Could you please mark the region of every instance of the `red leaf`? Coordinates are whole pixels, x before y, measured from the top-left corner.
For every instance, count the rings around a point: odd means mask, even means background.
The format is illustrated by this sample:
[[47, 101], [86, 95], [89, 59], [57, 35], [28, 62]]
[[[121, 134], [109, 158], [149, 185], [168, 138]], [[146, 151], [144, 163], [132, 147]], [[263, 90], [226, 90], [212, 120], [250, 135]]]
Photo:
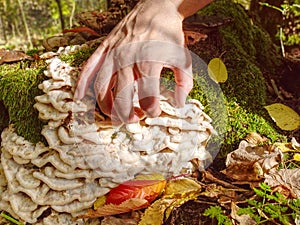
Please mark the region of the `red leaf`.
[[90, 28], [86, 27], [79, 27], [71, 29], [66, 29], [62, 32], [65, 33], [71, 32], [75, 33], [86, 32], [91, 34], [95, 36], [100, 36], [100, 34], [99, 34], [95, 31]]
[[163, 190], [166, 184], [166, 180], [133, 180], [131, 181], [127, 181], [112, 189], [109, 193], [106, 200], [106, 204], [110, 204], [110, 203], [118, 205], [129, 199], [135, 198], [144, 199], [148, 201], [150, 203], [158, 197], [158, 196]]

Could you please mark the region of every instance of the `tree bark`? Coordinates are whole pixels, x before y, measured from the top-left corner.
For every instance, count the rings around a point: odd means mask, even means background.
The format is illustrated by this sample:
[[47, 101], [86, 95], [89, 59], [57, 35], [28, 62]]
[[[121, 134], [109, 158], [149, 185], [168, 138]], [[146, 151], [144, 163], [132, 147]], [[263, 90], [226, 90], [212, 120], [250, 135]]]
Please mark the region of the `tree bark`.
[[111, 0], [106, 0], [107, 5], [106, 3], [107, 6], [107, 8], [108, 10], [111, 6]]
[[1, 15], [0, 17], [0, 24], [2, 32], [2, 37], [4, 41], [4, 43], [7, 43], [7, 39], [5, 25], [3, 21], [3, 19]]

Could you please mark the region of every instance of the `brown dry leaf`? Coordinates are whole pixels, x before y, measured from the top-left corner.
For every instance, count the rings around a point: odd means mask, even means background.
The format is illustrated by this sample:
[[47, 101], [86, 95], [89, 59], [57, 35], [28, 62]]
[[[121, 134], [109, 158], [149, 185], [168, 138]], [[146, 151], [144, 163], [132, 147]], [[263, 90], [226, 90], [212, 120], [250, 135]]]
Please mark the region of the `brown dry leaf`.
[[199, 32], [184, 30], [185, 39], [188, 46], [189, 45], [193, 45], [200, 41], [201, 40], [205, 40], [208, 36], [205, 34], [203, 34]]
[[237, 221], [237, 224], [242, 225], [255, 225], [256, 223], [256, 221], [247, 214], [239, 215], [238, 215], [237, 211], [238, 213], [239, 208], [233, 201], [231, 204], [231, 212], [230, 216], [235, 220]]
[[205, 196], [211, 198], [217, 198], [219, 203], [227, 203], [229, 200], [230, 202], [233, 200], [237, 197], [236, 191], [240, 190], [239, 189], [223, 188], [225, 187], [215, 184], [212, 183], [207, 185], [205, 191], [200, 194], [201, 196]]
[[20, 61], [28, 59], [28, 60], [32, 60], [32, 57], [20, 51], [11, 50], [1, 49], [0, 50], [0, 65], [4, 63], [7, 63]]
[[108, 216], [106, 217], [101, 221], [101, 225], [137, 225], [138, 223], [139, 218], [117, 218], [112, 216]]
[[272, 191], [273, 193], [277, 192], [284, 196], [286, 198], [297, 198], [297, 197], [293, 190], [287, 186], [285, 185], [277, 185], [279, 186], [274, 186], [272, 187]]
[[115, 215], [119, 214], [136, 210], [147, 207], [149, 204], [147, 200], [143, 199], [136, 198], [132, 198], [125, 201], [119, 205], [112, 204], [108, 204], [101, 207], [96, 210], [91, 210], [93, 209], [88, 210], [88, 212], [84, 214], [79, 216], [78, 218], [96, 218], [106, 216]]
[[283, 155], [281, 151], [277, 148], [270, 146], [257, 146], [246, 141], [242, 140], [239, 145], [238, 149], [232, 152], [227, 155], [226, 164], [226, 169], [222, 171], [225, 175], [233, 179], [240, 181], [258, 181], [263, 179], [264, 175], [272, 171], [275, 171], [278, 167], [280, 161], [281, 163]]
[[282, 169], [278, 171], [273, 171], [270, 173], [265, 175], [265, 181], [268, 185], [272, 187], [280, 185], [286, 186], [292, 190], [299, 199], [300, 197], [300, 169], [298, 168], [294, 168], [296, 169]]

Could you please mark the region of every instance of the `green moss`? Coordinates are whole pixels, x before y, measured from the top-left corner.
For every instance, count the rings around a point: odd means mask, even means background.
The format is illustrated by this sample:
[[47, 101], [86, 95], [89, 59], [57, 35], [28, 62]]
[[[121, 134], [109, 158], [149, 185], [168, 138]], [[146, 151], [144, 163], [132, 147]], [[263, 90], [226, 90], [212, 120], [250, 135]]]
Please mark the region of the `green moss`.
[[38, 89], [38, 85], [44, 80], [43, 72], [47, 65], [42, 60], [38, 63], [26, 62], [22, 62], [11, 64], [4, 64], [0, 66], [0, 99], [1, 103], [0, 105], [1, 109], [0, 114], [1, 130], [9, 124], [14, 124], [17, 133], [30, 141], [35, 142], [42, 141], [44, 140], [40, 133], [43, 124], [38, 118], [38, 112], [32, 107], [35, 103], [34, 97], [43, 93]]
[[[43, 95], [42, 91], [38, 89], [38, 85], [43, 82], [45, 78], [42, 72], [46, 69], [47, 65], [44, 61], [40, 60], [39, 61], [27, 62], [21, 62], [10, 64], [6, 64], [0, 65], [0, 132], [10, 124], [14, 124], [16, 131], [19, 135], [32, 142], [45, 141], [44, 137], [41, 134], [41, 130], [44, 123], [38, 119], [38, 112], [32, 107], [35, 103], [34, 96]], [[88, 59], [90, 55], [94, 52], [95, 48], [91, 48], [79, 51], [78, 51], [73, 54], [66, 55], [62, 55], [61, 59], [73, 66], [78, 66], [84, 61]], [[33, 55], [36, 51], [32, 51]]]
[[266, 111], [262, 109], [254, 111], [248, 108], [241, 107], [234, 98], [227, 102], [228, 114], [228, 118], [227, 131], [223, 147], [221, 151], [221, 155], [225, 156], [228, 152], [236, 149], [240, 140], [246, 137], [246, 135], [252, 132], [256, 132], [270, 139], [271, 142], [273, 143], [277, 141], [286, 141], [286, 137], [278, 132], [278, 131], [274, 125], [267, 117]]
[[[195, 84], [190, 96], [199, 100], [206, 106], [205, 110], [212, 118], [215, 122], [214, 126], [220, 127], [219, 132], [225, 130], [225, 137], [220, 152], [220, 156], [224, 156], [229, 152], [237, 148], [238, 144], [245, 136], [251, 132], [257, 132], [269, 138], [272, 142], [286, 139], [284, 135], [276, 128], [263, 108], [266, 104], [268, 98], [266, 91], [264, 73], [274, 74], [283, 63], [277, 48], [271, 41], [270, 37], [257, 26], [252, 23], [243, 7], [229, 0], [219, 0], [214, 2], [198, 13], [205, 15], [223, 15], [233, 18], [233, 22], [224, 26], [219, 29], [217, 37], [210, 33], [208, 43], [218, 46], [217, 52], [201, 51], [201, 48], [197, 51], [192, 50], [203, 59], [209, 60], [223, 53], [222, 59], [227, 67], [229, 78], [225, 83], [220, 85], [225, 98], [221, 100], [219, 95], [211, 91], [207, 88], [203, 89], [203, 84], [206, 80], [202, 78]], [[199, 77], [206, 77], [205, 72], [201, 71]], [[226, 112], [222, 109], [222, 105], [226, 107]], [[223, 114], [227, 112], [227, 119]], [[223, 126], [226, 120], [227, 125]], [[219, 116], [222, 111], [223, 116]]]
[[87, 60], [96, 49], [96, 47], [92, 47], [94, 48], [88, 48], [81, 50], [75, 52], [71, 54], [64, 54], [60, 56], [60, 59], [65, 62], [72, 66], [78, 66], [82, 64], [83, 62]]

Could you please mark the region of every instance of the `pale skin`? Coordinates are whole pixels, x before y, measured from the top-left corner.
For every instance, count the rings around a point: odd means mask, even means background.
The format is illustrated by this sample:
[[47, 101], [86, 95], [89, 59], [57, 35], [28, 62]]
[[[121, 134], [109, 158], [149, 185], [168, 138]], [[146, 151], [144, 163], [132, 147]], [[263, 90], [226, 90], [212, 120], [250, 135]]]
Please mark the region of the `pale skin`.
[[[137, 5], [112, 31], [88, 60], [84, 66], [78, 79], [74, 99], [82, 99], [91, 85], [94, 85], [94, 93], [101, 111], [114, 120], [123, 123], [134, 123], [140, 120], [133, 109], [133, 98], [134, 88], [133, 84], [135, 80], [138, 82], [139, 103], [141, 108], [147, 116], [152, 117], [160, 116], [161, 110], [159, 104], [159, 80], [162, 68], [167, 67], [172, 69], [174, 73], [176, 84], [174, 95], [173, 97], [177, 107], [183, 107], [186, 98], [193, 85], [193, 81], [192, 76], [188, 75], [190, 70], [190, 62], [188, 54], [183, 51], [177, 54], [178, 45], [185, 49], [185, 43], [184, 34], [182, 28], [182, 21], [187, 17], [192, 15], [214, 0], [141, 0]], [[167, 43], [165, 48], [154, 43]], [[173, 61], [168, 59], [176, 57]], [[156, 51], [156, 46], [159, 51]]]

